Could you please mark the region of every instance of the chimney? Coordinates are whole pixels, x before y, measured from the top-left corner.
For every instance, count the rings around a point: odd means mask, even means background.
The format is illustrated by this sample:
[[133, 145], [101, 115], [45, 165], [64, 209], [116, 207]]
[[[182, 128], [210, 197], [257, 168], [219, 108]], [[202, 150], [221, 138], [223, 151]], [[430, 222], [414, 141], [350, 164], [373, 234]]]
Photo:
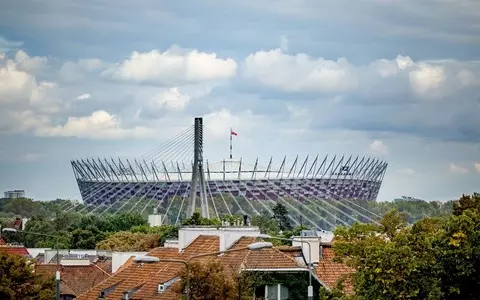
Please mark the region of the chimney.
[[248, 216], [247, 215], [243, 215], [244, 225], [243, 223], [244, 226], [248, 226]]

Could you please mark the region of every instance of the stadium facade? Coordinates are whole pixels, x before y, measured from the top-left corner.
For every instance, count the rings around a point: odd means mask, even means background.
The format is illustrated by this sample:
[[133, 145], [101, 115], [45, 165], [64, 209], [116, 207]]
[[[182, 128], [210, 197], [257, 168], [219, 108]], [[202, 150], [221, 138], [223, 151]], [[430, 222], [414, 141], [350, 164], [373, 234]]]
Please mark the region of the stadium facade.
[[[189, 162], [163, 161], [147, 161], [143, 159], [79, 159], [70, 161], [84, 204], [91, 207], [113, 208], [117, 211], [126, 206], [130, 212], [135, 209], [143, 212], [152, 208], [161, 210], [163, 214], [168, 214], [174, 202], [178, 199], [176, 210], [172, 210], [171, 223], [191, 214], [187, 210], [197, 198], [202, 198], [202, 190], [205, 195], [205, 203], [202, 203], [202, 214], [236, 214], [259, 215], [271, 212], [275, 203], [283, 203], [291, 213], [293, 222], [298, 224], [302, 221], [316, 225], [320, 228], [331, 227], [337, 224], [352, 223], [347, 220], [356, 220], [371, 221], [374, 217], [358, 207], [357, 200], [376, 201], [388, 164], [384, 161], [375, 158], [354, 156], [316, 156], [295, 157], [288, 161], [286, 156], [275, 161], [272, 157], [262, 163], [258, 159], [251, 164], [238, 160], [229, 159], [214, 163], [205, 162], [200, 154], [201, 171], [200, 182], [195, 178], [198, 168], [193, 160]], [[342, 218], [342, 213], [349, 214]], [[207, 212], [203, 212], [204, 205]]]

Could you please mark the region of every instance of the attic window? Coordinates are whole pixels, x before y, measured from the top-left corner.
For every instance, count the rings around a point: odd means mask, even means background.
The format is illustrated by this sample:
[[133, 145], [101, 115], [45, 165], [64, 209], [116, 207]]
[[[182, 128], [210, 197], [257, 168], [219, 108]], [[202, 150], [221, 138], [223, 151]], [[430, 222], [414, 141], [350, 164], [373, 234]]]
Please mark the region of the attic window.
[[99, 295], [99, 298], [102, 299], [108, 295], [115, 290], [115, 289], [123, 280], [107, 288], [102, 290]]
[[159, 283], [157, 288], [157, 292], [159, 293], [163, 293], [165, 291], [179, 279], [179, 277], [174, 277], [176, 278], [173, 278], [168, 281], [163, 283]]

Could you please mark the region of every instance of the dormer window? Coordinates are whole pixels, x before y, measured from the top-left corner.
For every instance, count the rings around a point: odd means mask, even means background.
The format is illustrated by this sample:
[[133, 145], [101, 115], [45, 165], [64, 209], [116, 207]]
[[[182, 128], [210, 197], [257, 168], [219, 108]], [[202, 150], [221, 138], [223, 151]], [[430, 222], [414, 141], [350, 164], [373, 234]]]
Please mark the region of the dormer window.
[[157, 287], [157, 293], [159, 293], [159, 294], [164, 292], [173, 284], [180, 278], [178, 277], [174, 277], [176, 278], [173, 278], [168, 281], [163, 283], [159, 283]]

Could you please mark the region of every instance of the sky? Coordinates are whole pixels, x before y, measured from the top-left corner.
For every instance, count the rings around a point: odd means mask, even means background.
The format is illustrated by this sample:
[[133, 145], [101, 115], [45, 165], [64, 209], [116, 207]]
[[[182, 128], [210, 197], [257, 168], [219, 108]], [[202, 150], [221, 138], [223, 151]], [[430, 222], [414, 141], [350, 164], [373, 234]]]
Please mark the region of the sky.
[[390, 200], [399, 196], [411, 196], [429, 200], [448, 200], [480, 190], [480, 2], [476, 0], [322, 0], [164, 1], [142, 0], [130, 1], [82, 0], [0, 0], [0, 174], [0, 190], [25, 189], [28, 197], [40, 200], [80, 197], [69, 160], [90, 157], [140, 157], [192, 125], [194, 117], [202, 116], [206, 125], [205, 156], [209, 161], [220, 161], [228, 156], [230, 127], [239, 134], [233, 140], [234, 157], [253, 163], [258, 156], [265, 166], [271, 156], [279, 163], [285, 155], [292, 161], [296, 155], [365, 155], [379, 158], [389, 163], [378, 200]]

